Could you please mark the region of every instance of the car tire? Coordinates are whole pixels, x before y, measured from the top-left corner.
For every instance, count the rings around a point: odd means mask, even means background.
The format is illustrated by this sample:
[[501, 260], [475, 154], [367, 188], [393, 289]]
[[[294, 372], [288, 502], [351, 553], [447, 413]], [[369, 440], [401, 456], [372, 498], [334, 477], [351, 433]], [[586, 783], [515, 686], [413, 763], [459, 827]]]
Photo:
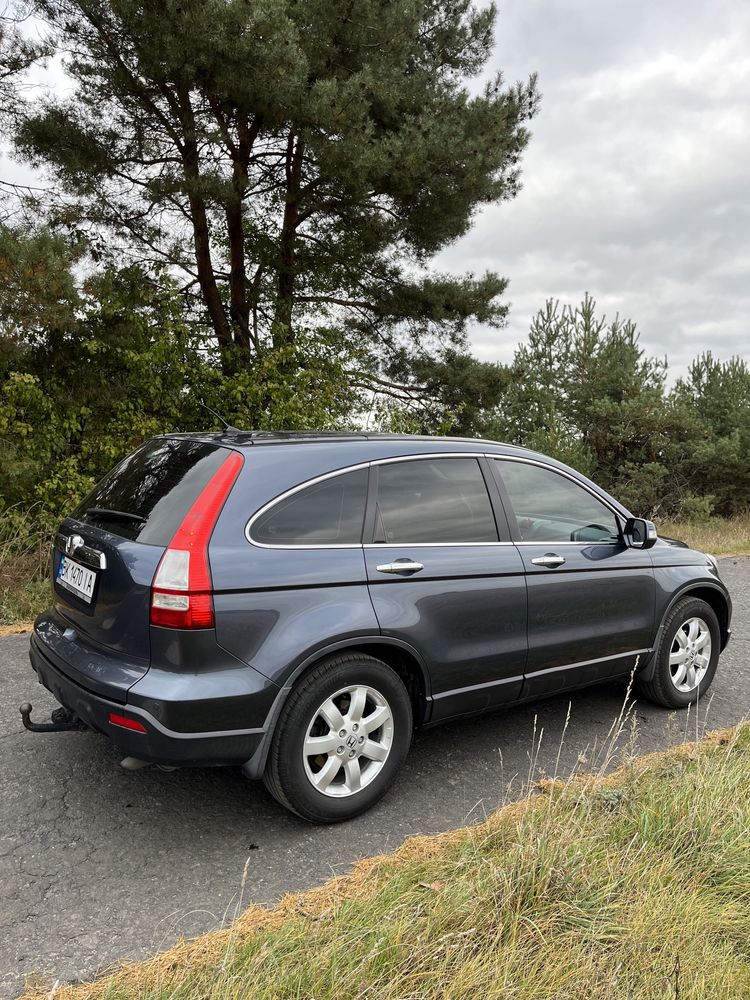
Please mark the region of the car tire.
[[[677, 602], [668, 613], [661, 630], [655, 657], [654, 671], [650, 681], [637, 680], [637, 690], [648, 699], [660, 705], [675, 709], [686, 708], [704, 696], [711, 684], [717, 668], [721, 642], [721, 633], [717, 616], [709, 604], [699, 598], [685, 597]], [[698, 630], [695, 639], [691, 640], [691, 627]], [[708, 654], [701, 659], [701, 654], [708, 646]], [[699, 650], [694, 648], [702, 643]], [[691, 669], [695, 671], [691, 677]]]
[[363, 654], [347, 653], [327, 659], [303, 676], [293, 689], [284, 706], [274, 733], [263, 779], [266, 786], [279, 803], [311, 823], [327, 824], [348, 820], [368, 810], [387, 793], [408, 753], [413, 731], [412, 706], [404, 683], [391, 668], [381, 661]]

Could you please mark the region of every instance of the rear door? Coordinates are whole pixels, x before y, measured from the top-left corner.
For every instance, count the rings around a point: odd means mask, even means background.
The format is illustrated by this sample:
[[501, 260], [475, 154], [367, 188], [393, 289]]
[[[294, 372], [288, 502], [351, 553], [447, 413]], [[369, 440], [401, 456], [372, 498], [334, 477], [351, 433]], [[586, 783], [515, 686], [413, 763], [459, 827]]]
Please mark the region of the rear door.
[[[246, 482], [263, 479], [262, 459], [253, 454], [211, 540], [210, 555], [214, 587], [217, 641], [227, 650], [275, 682], [285, 683], [293, 669], [307, 657], [338, 642], [350, 642], [354, 636], [377, 636], [377, 625], [367, 587], [362, 545], [368, 478], [367, 464], [322, 475], [291, 488], [254, 512], [247, 504]], [[293, 462], [294, 448], [284, 450], [285, 460]]]
[[371, 599], [382, 632], [407, 642], [421, 654], [430, 672], [433, 700], [432, 721], [483, 710], [517, 697], [521, 691], [526, 654], [526, 593], [521, 556], [510, 542], [504, 516], [498, 524], [488, 490], [489, 471], [484, 459], [473, 456], [429, 456], [373, 464], [367, 522], [370, 542], [364, 548]]
[[555, 468], [530, 460], [492, 459], [516, 543], [524, 564], [528, 588], [528, 655], [524, 696], [550, 693], [569, 686], [604, 679], [633, 669], [637, 655], [649, 650], [654, 627], [655, 586], [650, 553], [625, 546], [618, 518], [612, 508], [580, 482]]
[[[150, 653], [149, 622], [150, 587], [162, 553], [195, 500], [229, 453], [225, 448], [191, 440], [162, 438], [149, 441], [115, 467], [94, 489], [71, 516], [63, 522], [53, 545], [52, 566], [55, 609], [65, 624], [73, 627], [81, 655], [65, 657], [85, 675], [75, 678], [91, 690], [118, 682], [111, 671], [120, 670], [122, 687], [128, 687], [148, 670]], [[85, 654], [86, 648], [116, 653], [120, 665]], [[107, 675], [101, 676], [105, 662]]]

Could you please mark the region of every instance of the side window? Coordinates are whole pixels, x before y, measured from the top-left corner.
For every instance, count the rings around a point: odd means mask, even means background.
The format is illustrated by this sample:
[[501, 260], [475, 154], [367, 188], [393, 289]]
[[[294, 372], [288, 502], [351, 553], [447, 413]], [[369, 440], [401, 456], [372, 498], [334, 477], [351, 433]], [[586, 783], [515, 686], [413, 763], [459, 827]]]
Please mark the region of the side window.
[[374, 542], [411, 544], [420, 543], [438, 543], [497, 542], [497, 532], [487, 489], [477, 460], [473, 458], [445, 458], [412, 460], [379, 466], [376, 519]]
[[586, 490], [569, 479], [551, 470], [522, 462], [496, 460], [517, 520], [521, 540], [545, 542], [577, 541], [581, 542], [608, 541], [619, 538], [619, 527], [613, 512]]
[[275, 504], [257, 518], [251, 526], [249, 534], [252, 540], [267, 545], [323, 545], [360, 544], [366, 503], [368, 476], [368, 469], [358, 469], [322, 481], [302, 489]]

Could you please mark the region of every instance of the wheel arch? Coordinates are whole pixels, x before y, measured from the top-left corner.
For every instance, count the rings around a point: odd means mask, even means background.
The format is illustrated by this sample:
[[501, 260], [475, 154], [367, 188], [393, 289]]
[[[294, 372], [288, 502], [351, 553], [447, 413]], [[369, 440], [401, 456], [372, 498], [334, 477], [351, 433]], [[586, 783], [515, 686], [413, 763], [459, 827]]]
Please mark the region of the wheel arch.
[[640, 673], [642, 680], [647, 682], [652, 679], [656, 664], [656, 653], [658, 649], [662, 630], [667, 618], [677, 603], [681, 600], [688, 597], [698, 598], [706, 602], [715, 612], [718, 620], [721, 634], [721, 651], [725, 648], [729, 639], [730, 632], [729, 628], [730, 608], [728, 599], [721, 587], [710, 583], [701, 582], [687, 584], [674, 595], [664, 611], [652, 644], [652, 653], [648, 662]]
[[286, 700], [297, 682], [323, 660], [335, 653], [360, 653], [376, 658], [387, 664], [403, 680], [411, 701], [415, 728], [426, 722], [432, 701], [429, 674], [423, 660], [414, 648], [400, 640], [376, 635], [355, 637], [330, 644], [310, 654], [294, 667], [285, 680], [266, 719], [264, 736], [253, 756], [243, 766], [244, 773], [251, 778], [260, 778], [264, 771], [274, 732]]

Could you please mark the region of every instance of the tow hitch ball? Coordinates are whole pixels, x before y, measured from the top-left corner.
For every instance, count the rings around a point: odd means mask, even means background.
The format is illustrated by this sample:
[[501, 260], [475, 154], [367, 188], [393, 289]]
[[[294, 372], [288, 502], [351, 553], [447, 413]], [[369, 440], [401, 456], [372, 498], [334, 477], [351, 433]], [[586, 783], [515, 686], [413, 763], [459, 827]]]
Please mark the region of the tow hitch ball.
[[84, 730], [88, 728], [75, 714], [62, 707], [55, 710], [51, 713], [51, 722], [42, 724], [32, 722], [30, 717], [32, 710], [32, 705], [24, 702], [19, 708], [24, 727], [31, 732], [56, 732], [80, 730]]

